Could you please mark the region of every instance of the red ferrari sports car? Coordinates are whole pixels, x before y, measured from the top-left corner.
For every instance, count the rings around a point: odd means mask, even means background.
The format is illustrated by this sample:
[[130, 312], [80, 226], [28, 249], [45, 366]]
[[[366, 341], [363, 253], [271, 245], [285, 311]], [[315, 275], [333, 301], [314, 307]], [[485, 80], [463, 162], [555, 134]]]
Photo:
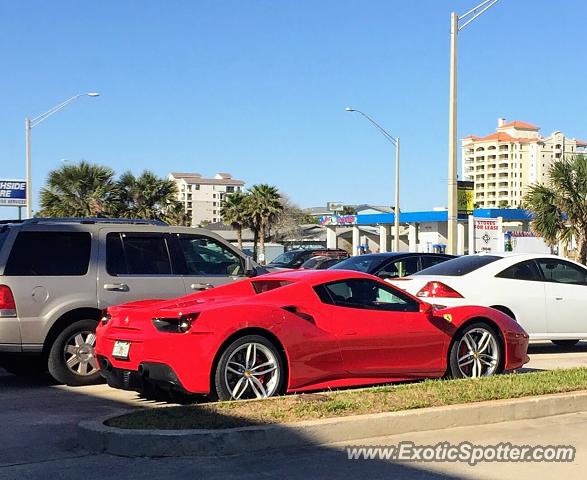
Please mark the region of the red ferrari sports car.
[[336, 387], [373, 384], [420, 378], [440, 377], [446, 374], [455, 377], [480, 377], [518, 368], [527, 362], [528, 335], [513, 319], [495, 309], [473, 306], [446, 308], [433, 306], [368, 274], [341, 270], [279, 272], [245, 280], [172, 300], [147, 300], [108, 308], [104, 313], [97, 331], [96, 353], [102, 374], [113, 387], [140, 391], [154, 385], [191, 393], [205, 394], [222, 400], [267, 397], [287, 392], [298, 392]]

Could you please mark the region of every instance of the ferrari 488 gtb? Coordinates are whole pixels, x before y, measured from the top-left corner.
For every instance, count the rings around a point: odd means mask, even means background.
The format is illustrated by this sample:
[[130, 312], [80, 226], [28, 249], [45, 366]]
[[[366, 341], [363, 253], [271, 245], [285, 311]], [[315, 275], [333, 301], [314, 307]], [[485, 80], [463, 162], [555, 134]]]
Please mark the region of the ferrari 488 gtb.
[[283, 393], [443, 376], [464, 377], [487, 376], [521, 367], [527, 360], [528, 335], [515, 321], [503, 313], [491, 308], [472, 306], [439, 309], [371, 275], [343, 270], [292, 271], [261, 276], [172, 300], [148, 300], [107, 308], [97, 330], [96, 352], [102, 373], [112, 387], [139, 390], [156, 386], [225, 399], [263, 398]]

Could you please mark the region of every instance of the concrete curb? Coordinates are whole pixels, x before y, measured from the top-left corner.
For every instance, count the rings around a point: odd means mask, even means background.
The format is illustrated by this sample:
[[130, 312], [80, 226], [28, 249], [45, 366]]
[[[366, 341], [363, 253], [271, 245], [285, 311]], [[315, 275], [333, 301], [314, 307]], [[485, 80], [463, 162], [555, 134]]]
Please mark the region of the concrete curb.
[[350, 441], [397, 434], [442, 429], [463, 426], [481, 425], [587, 411], [587, 391], [576, 392], [508, 400], [491, 401], [397, 412], [353, 416], [285, 424], [260, 425], [218, 430], [127, 430], [106, 426], [103, 421], [118, 415], [111, 415], [90, 421], [82, 421], [78, 426], [78, 434], [81, 445], [90, 451], [132, 457], [220, 456], [278, 448], [325, 444], [344, 441]]

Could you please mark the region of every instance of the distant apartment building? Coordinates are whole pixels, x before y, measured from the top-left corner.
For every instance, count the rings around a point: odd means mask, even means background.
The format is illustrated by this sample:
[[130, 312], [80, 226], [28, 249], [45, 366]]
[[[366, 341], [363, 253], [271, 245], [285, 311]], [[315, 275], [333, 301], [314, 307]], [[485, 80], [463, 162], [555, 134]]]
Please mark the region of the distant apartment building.
[[507, 122], [501, 117], [495, 133], [482, 137], [471, 135], [462, 139], [462, 179], [474, 182], [475, 204], [481, 208], [520, 207], [529, 184], [546, 182], [549, 169], [553, 161], [569, 154], [586, 153], [587, 142], [573, 138], [566, 137], [562, 132], [556, 131], [547, 137], [540, 136], [539, 127], [520, 121]]
[[221, 207], [221, 203], [225, 196], [237, 192], [242, 192], [245, 184], [242, 180], [233, 179], [231, 174], [225, 173], [218, 173], [212, 178], [203, 178], [199, 173], [181, 173], [171, 172], [168, 178], [176, 182], [178, 189], [178, 199], [184, 203], [185, 212], [191, 215], [192, 222], [192, 226], [197, 226], [204, 222], [208, 222], [212, 223], [222, 221], [220, 213]]

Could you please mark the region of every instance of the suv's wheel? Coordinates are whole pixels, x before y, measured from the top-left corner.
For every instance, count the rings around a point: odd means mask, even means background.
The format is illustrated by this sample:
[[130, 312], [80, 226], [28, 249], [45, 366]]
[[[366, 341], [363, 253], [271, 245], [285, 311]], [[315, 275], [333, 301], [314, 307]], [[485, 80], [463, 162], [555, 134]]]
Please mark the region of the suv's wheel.
[[215, 371], [214, 382], [215, 392], [219, 400], [232, 400], [256, 398], [264, 398], [280, 394], [285, 380], [285, 373], [280, 353], [272, 342], [261, 336], [255, 335], [247, 335], [236, 340], [225, 349], [221, 356]]
[[503, 359], [503, 355], [499, 337], [495, 330], [484, 323], [480, 322], [474, 322], [463, 329], [455, 338], [449, 354], [449, 366], [450, 375], [454, 378], [470, 378], [493, 375], [498, 372], [502, 366]]
[[551, 342], [555, 345], [559, 347], [565, 348], [569, 348], [574, 346], [580, 341], [577, 339], [572, 339], [567, 340], [551, 340]]
[[48, 358], [48, 368], [51, 375], [58, 381], [67, 385], [76, 386], [95, 384], [101, 379], [94, 350], [96, 337], [95, 332], [97, 321], [85, 318], [70, 325], [59, 334], [51, 346]]

